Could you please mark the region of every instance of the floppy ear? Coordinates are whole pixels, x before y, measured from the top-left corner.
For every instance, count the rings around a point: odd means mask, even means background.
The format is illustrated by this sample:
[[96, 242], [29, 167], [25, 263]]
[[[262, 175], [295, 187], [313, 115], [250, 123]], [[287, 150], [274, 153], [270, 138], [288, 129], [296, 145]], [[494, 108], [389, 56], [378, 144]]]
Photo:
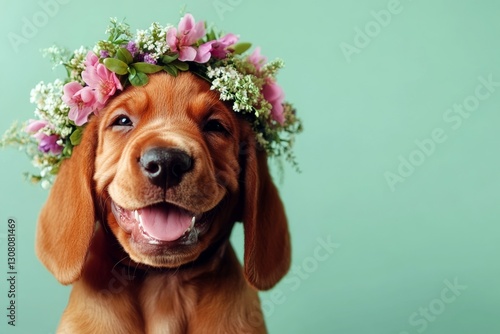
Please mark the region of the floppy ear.
[[95, 213], [93, 195], [93, 177], [95, 154], [97, 139], [97, 122], [91, 121], [85, 129], [81, 143], [75, 147], [71, 157], [63, 161], [46, 203], [40, 214], [37, 228], [36, 243], [36, 253], [40, 260], [59, 281], [64, 284], [70, 284], [79, 278], [81, 273], [94, 230], [95, 222]]
[[288, 271], [290, 264], [290, 240], [286, 216], [282, 202], [268, 170], [266, 151], [256, 149], [253, 134], [248, 141], [248, 149], [246, 153], [244, 192], [244, 203], [243, 218], [245, 239], [244, 262], [244, 273], [247, 280], [251, 285], [260, 290], [266, 290], [272, 288]]

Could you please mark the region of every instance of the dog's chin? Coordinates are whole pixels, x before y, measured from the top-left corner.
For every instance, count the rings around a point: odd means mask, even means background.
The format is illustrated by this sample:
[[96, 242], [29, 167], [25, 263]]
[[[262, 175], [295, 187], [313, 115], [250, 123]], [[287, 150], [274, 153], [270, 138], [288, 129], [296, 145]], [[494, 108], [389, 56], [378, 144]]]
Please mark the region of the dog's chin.
[[195, 260], [201, 251], [200, 239], [208, 232], [211, 222], [207, 218], [208, 214], [195, 214], [178, 206], [164, 202], [151, 205], [135, 210], [128, 210], [111, 201], [111, 210], [120, 230], [116, 235], [133, 261], [140, 263], [158, 267], [176, 267]]

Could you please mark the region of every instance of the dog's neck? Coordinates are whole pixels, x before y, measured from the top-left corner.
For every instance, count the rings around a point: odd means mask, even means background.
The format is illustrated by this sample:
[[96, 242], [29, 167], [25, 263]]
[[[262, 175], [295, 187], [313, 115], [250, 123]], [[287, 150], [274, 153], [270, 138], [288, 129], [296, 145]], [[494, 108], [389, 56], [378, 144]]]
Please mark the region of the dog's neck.
[[[173, 269], [162, 269], [140, 266], [128, 258], [119, 258], [123, 252], [116, 251], [118, 244], [112, 239], [113, 233], [106, 233], [102, 227], [96, 230], [81, 278], [74, 285], [68, 308], [73, 310], [67, 314], [76, 314], [79, 320], [81, 315], [101, 317], [99, 308], [84, 309], [92, 300], [105, 309], [113, 308], [112, 312], [119, 313], [123, 318], [127, 328], [137, 328], [126, 332], [141, 332], [139, 328], [149, 328], [156, 333], [169, 327], [169, 333], [187, 333], [190, 326], [203, 329], [208, 325], [207, 333], [217, 333], [219, 328], [233, 326], [233, 316], [214, 323], [212, 316], [208, 316], [211, 312], [197, 313], [213, 301], [222, 308], [221, 314], [231, 314], [237, 317], [243, 314], [252, 316], [251, 321], [245, 318], [242, 325], [252, 329], [256, 333], [264, 333], [265, 329], [257, 293], [246, 282], [238, 259], [229, 242], [229, 234], [224, 238], [220, 238], [207, 249], [194, 261]], [[246, 302], [221, 302], [240, 298]], [[157, 319], [174, 319], [176, 321], [158, 322]], [[65, 319], [69, 323], [73, 320]]]

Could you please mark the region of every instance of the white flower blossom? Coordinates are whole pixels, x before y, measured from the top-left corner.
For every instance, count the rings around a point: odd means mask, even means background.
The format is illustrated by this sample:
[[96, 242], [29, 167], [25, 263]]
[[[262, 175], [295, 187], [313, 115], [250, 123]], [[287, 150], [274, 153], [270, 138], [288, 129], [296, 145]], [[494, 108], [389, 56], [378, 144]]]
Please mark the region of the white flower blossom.
[[171, 26], [162, 27], [159, 23], [155, 22], [151, 24], [150, 29], [144, 30], [137, 30], [135, 40], [140, 50], [144, 53], [148, 53], [152, 59], [157, 60], [169, 50], [168, 45], [166, 41], [166, 32]]

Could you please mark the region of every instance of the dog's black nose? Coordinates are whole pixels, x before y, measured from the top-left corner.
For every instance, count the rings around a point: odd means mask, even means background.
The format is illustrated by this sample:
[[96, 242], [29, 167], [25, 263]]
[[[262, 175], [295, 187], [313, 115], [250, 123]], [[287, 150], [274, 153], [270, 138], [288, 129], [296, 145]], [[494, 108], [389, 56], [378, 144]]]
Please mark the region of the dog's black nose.
[[193, 160], [187, 153], [179, 149], [171, 148], [152, 148], [144, 153], [141, 157], [139, 161], [142, 171], [154, 185], [167, 189], [176, 185], [179, 184], [184, 174], [190, 171], [193, 166]]

